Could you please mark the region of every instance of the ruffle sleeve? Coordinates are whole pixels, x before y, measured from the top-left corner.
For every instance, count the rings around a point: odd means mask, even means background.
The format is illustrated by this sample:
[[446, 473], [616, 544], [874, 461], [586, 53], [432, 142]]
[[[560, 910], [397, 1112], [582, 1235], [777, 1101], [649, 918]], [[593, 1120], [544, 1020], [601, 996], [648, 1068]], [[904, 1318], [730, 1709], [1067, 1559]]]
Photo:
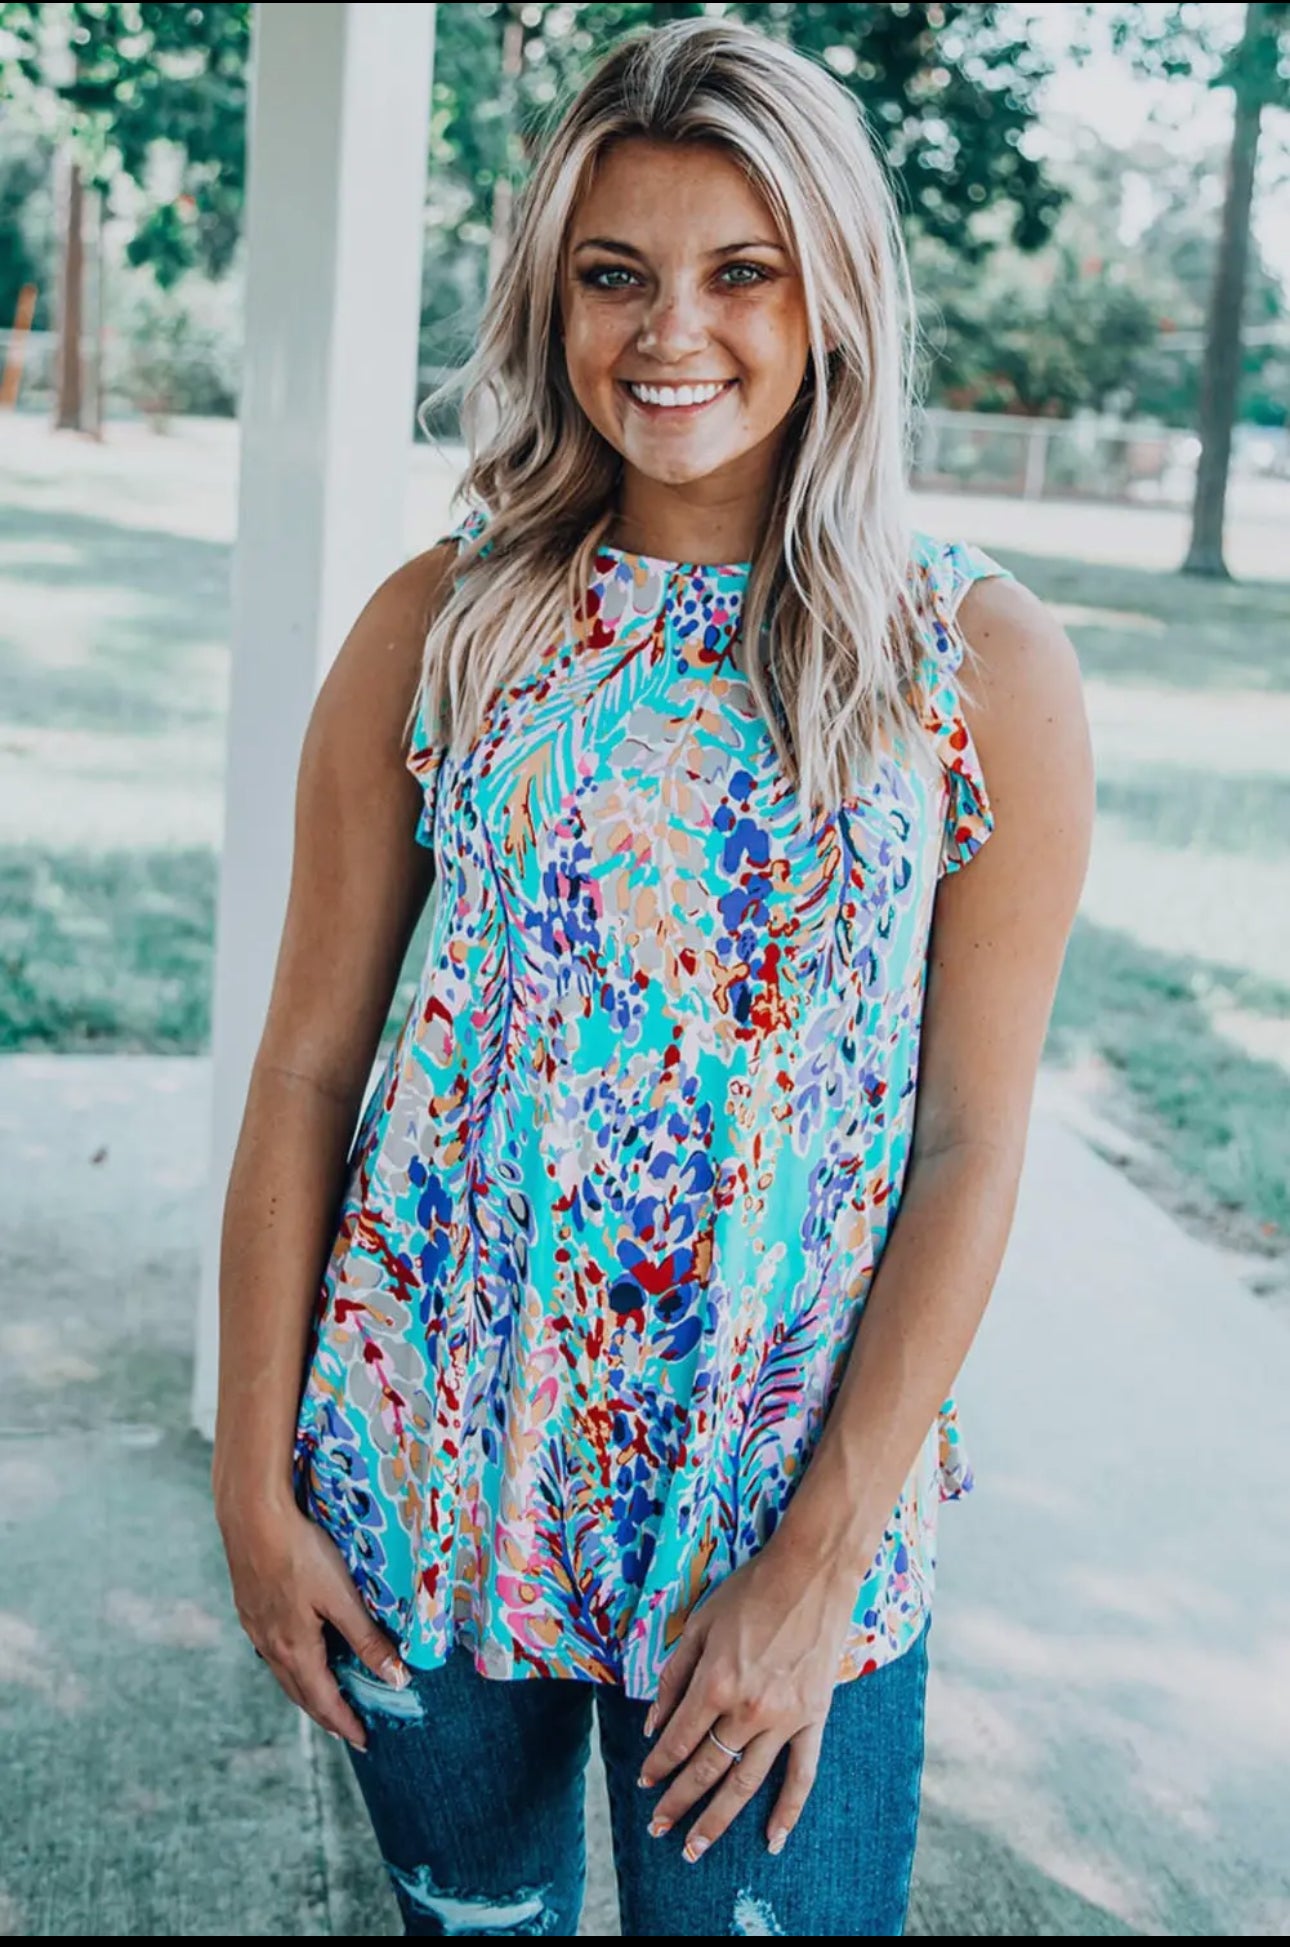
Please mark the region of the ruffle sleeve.
[[419, 699], [411, 737], [405, 760], [407, 767], [422, 786], [422, 802], [415, 834], [416, 841], [427, 848], [433, 848], [438, 789], [445, 747], [429, 738], [425, 723], [425, 694]]
[[[432, 850], [435, 842], [435, 820], [439, 784], [446, 745], [439, 739], [431, 736], [426, 719], [426, 698], [423, 690], [419, 698], [405, 759], [406, 767], [422, 786], [422, 804], [415, 835], [417, 842]], [[451, 530], [440, 536], [435, 547], [454, 541], [459, 551], [486, 524], [487, 516], [482, 510], [472, 510]]]
[[951, 1397], [940, 1406], [937, 1422], [937, 1474], [939, 1497], [942, 1501], [958, 1500], [971, 1491], [975, 1483], [974, 1468], [963, 1439], [957, 1402]]
[[968, 647], [957, 620], [958, 606], [967, 588], [975, 581], [992, 576], [1015, 580], [1011, 572], [977, 546], [962, 541], [942, 543], [917, 535], [915, 558], [921, 568], [926, 654], [922, 687], [924, 722], [942, 764], [945, 778], [944, 824], [937, 878], [964, 865], [982, 847], [995, 824], [980, 760], [963, 711], [957, 675]]

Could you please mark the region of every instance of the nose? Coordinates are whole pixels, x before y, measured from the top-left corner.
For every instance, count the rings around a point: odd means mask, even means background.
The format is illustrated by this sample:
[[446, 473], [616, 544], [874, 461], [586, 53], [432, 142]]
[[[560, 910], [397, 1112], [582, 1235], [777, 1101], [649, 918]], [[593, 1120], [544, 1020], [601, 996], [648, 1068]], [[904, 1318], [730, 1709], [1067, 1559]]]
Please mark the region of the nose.
[[640, 352], [661, 362], [674, 364], [704, 347], [708, 335], [700, 294], [678, 285], [661, 288], [651, 302], [641, 323], [636, 344]]

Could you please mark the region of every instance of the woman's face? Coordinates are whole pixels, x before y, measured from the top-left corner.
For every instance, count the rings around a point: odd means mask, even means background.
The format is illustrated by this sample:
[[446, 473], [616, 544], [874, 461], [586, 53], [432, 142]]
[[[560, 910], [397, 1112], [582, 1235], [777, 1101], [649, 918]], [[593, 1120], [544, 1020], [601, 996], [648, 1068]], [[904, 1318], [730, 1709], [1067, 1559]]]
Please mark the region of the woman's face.
[[[806, 372], [810, 340], [801, 281], [765, 202], [736, 163], [717, 146], [626, 138], [605, 155], [571, 222], [562, 289], [563, 343], [572, 390], [587, 417], [627, 464], [650, 482], [672, 487], [718, 478], [735, 492], [761, 490], [774, 467], [781, 429]], [[700, 387], [697, 395], [675, 392], [677, 387]]]

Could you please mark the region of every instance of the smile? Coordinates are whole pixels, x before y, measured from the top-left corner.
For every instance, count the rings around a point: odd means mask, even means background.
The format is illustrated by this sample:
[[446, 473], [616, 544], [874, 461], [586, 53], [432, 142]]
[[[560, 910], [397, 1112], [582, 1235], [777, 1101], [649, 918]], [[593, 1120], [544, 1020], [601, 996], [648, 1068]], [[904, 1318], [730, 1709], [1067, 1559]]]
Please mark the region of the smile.
[[661, 413], [688, 415], [700, 412], [734, 387], [739, 381], [731, 380], [670, 386], [623, 381], [625, 390], [637, 408], [650, 414]]

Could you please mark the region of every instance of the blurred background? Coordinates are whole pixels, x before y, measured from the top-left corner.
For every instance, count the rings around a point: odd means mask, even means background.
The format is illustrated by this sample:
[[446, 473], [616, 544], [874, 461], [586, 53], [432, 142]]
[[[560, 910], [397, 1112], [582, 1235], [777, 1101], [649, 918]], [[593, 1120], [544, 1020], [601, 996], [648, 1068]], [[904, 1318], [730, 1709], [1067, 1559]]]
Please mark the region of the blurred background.
[[[236, 1626], [208, 1498], [218, 1212], [277, 945], [299, 740], [318, 679], [375, 581], [442, 533], [463, 457], [450, 411], [416, 426], [414, 404], [466, 358], [543, 122], [622, 31], [681, 15], [730, 14], [817, 55], [860, 100], [897, 183], [924, 336], [913, 486], [919, 526], [985, 546], [1049, 602], [1078, 647], [1096, 746], [1099, 812], [1093, 859], [1045, 1050], [1016, 1227], [995, 1297], [958, 1389], [980, 1487], [945, 1515], [913, 1933], [1290, 1934], [1284, 1791], [1290, 1736], [1290, 1529], [1284, 1519], [1290, 1284], [1290, 8], [1284, 5], [28, 5], [0, 3], [0, 1366], [0, 1933], [396, 1933], [400, 1926], [344, 1757], [279, 1694]], [[602, 1796], [595, 1777], [586, 1933], [618, 1931]], [[424, 930], [412, 942], [381, 1052], [410, 1001]]]

